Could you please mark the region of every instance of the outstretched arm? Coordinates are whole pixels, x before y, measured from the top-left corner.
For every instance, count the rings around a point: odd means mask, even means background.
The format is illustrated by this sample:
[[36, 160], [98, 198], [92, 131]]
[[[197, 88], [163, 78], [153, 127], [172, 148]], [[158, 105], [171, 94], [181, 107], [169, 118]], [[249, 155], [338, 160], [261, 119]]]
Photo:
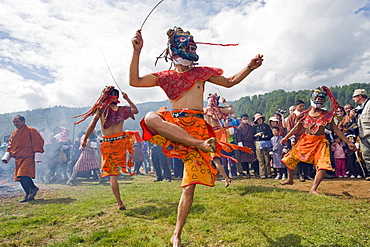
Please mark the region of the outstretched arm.
[[218, 76], [210, 77], [208, 81], [209, 81], [215, 84], [229, 88], [239, 83], [255, 69], [256, 69], [262, 65], [263, 59], [263, 55], [257, 54], [250, 62], [247, 66], [233, 76], [228, 78], [227, 78], [223, 76]]
[[139, 76], [139, 61], [141, 50], [143, 46], [143, 41], [142, 37], [141, 32], [139, 29], [132, 40], [133, 50], [133, 54], [130, 66], [130, 71], [129, 82], [130, 86], [137, 87], [150, 87], [155, 86], [157, 85], [156, 76], [150, 74], [142, 77]]
[[289, 132], [286, 136], [282, 138], [280, 142], [281, 144], [285, 144], [290, 137], [298, 132], [298, 130], [302, 127], [303, 123], [299, 122], [296, 123], [296, 124]]
[[96, 126], [97, 121], [99, 120], [101, 115], [98, 110], [97, 110], [95, 114], [86, 131], [84, 138], [81, 143], [82, 148], [83, 147], [86, 147], [87, 141], [89, 137], [94, 130]]
[[122, 92], [121, 92], [123, 97], [129, 104], [131, 108], [131, 112], [134, 114], [138, 114], [139, 112], [135, 104], [131, 101], [126, 93]]

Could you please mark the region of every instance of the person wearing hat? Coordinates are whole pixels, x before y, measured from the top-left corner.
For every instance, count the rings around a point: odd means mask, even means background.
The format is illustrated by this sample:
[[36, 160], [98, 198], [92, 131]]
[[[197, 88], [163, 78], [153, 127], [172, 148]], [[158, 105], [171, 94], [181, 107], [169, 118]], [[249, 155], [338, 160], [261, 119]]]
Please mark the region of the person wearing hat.
[[[286, 132], [285, 128], [284, 128], [282, 123], [281, 116], [279, 113], [275, 113], [273, 117], [270, 117], [268, 123], [271, 129], [273, 128], [271, 127], [278, 127], [279, 129], [279, 135], [281, 136], [285, 136]], [[280, 115], [280, 119], [279, 117]]]
[[[269, 150], [273, 147], [270, 140], [273, 136], [272, 131], [269, 125], [265, 123], [264, 124], [265, 118], [261, 113], [255, 113], [254, 118], [253, 135], [255, 139], [256, 150], [256, 154], [259, 164], [259, 174], [262, 179], [271, 178], [271, 174], [270, 159]], [[263, 145], [270, 142], [270, 147]]]
[[[367, 170], [370, 170], [370, 103], [368, 103], [369, 99], [367, 93], [365, 89], [356, 89], [353, 95], [353, 99], [355, 103], [360, 105], [355, 109], [351, 111], [351, 115], [355, 115], [357, 112], [357, 121], [359, 133], [360, 141], [360, 147], [362, 151], [363, 158], [364, 158]], [[370, 181], [370, 176], [368, 173], [365, 180]]]

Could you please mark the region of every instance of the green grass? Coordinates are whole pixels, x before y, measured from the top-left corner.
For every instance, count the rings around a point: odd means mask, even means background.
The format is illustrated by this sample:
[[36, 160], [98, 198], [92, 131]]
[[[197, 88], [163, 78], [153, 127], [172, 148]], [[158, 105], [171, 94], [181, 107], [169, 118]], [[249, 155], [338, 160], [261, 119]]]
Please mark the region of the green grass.
[[[306, 192], [274, 187], [276, 180], [235, 180], [230, 187], [225, 189], [222, 182], [218, 181], [215, 188], [197, 185], [193, 207], [183, 231], [182, 241], [184, 246], [370, 246], [370, 214], [369, 201], [365, 200], [332, 195], [314, 196]], [[24, 203], [17, 202], [21, 198], [3, 199], [0, 208], [0, 246], [51, 246], [55, 247], [74, 246], [170, 246], [169, 241], [176, 222], [177, 204], [181, 194], [180, 181], [152, 183], [154, 176], [140, 176], [132, 177], [124, 176], [119, 180], [122, 196], [128, 211], [117, 211], [115, 200], [108, 183], [100, 184], [80, 180], [79, 186], [72, 187], [65, 185], [42, 185], [35, 201]]]

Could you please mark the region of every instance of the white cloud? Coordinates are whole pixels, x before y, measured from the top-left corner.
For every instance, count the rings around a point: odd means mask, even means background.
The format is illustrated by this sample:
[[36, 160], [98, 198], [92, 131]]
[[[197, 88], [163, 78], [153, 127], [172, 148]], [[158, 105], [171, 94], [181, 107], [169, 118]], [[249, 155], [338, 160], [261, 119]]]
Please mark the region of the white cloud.
[[[197, 41], [217, 43], [240, 43], [237, 47], [223, 47], [199, 45], [200, 64], [223, 68], [226, 76], [231, 76], [247, 64], [252, 57], [259, 53], [264, 54], [265, 60], [263, 66], [254, 72], [240, 84], [229, 90], [212, 85], [206, 86], [206, 93], [220, 90], [223, 96], [229, 100], [234, 100], [244, 96], [267, 92], [278, 89], [293, 90], [308, 89], [324, 83], [329, 86], [370, 81], [369, 43], [370, 39], [370, 29], [369, 10], [355, 12], [369, 3], [364, 0], [300, 0], [276, 0], [254, 1], [219, 0], [207, 1], [186, 0], [180, 1], [166, 0], [157, 7], [143, 27], [144, 46], [141, 58], [140, 70], [141, 74], [167, 69], [170, 65], [161, 60], [154, 66], [155, 59], [166, 47], [166, 30], [176, 25], [190, 31]], [[0, 4], [1, 13], [0, 18], [0, 79], [2, 102], [10, 102], [0, 106], [0, 113], [57, 105], [74, 106], [91, 106], [104, 86], [114, 84], [103, 58], [102, 49], [114, 76], [122, 89], [128, 93], [135, 103], [164, 100], [166, 95], [158, 88], [133, 88], [128, 86], [128, 70], [132, 52], [131, 39], [157, 1], [153, 0], [105, 1], [101, 0], [75, 1], [3, 0]]]

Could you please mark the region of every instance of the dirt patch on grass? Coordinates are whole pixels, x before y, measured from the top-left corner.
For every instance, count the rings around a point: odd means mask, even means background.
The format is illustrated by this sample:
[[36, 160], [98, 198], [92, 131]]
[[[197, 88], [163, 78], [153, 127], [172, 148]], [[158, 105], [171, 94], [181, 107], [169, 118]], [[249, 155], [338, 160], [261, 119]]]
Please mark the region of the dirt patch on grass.
[[[366, 181], [363, 179], [338, 178], [337, 178], [335, 179], [324, 179], [318, 188], [318, 192], [329, 195], [334, 195], [350, 197], [357, 198], [366, 199], [370, 199], [370, 181]], [[298, 180], [294, 180], [294, 185], [287, 185], [283, 186], [279, 185], [278, 186], [283, 188], [287, 188], [309, 192], [312, 185], [313, 181], [307, 180], [305, 182], [301, 182]]]

